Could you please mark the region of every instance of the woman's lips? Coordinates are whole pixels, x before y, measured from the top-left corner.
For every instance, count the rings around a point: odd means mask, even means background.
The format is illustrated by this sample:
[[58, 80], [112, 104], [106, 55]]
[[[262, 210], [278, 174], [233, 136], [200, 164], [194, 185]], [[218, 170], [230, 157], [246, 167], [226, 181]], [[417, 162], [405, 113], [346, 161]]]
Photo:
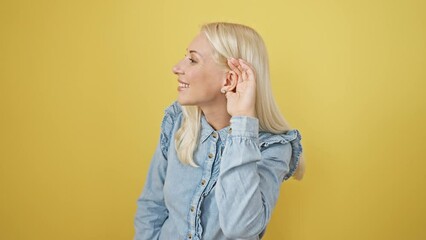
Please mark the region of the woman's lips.
[[179, 84], [178, 89], [176, 90], [180, 91], [184, 91], [182, 90], [189, 88], [189, 84], [180, 80], [178, 80]]

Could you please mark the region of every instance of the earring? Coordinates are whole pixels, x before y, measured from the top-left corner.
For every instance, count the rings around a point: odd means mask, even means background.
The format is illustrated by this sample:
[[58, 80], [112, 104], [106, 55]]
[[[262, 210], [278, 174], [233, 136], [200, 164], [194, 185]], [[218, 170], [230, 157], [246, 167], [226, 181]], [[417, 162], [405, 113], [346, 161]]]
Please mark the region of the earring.
[[227, 92], [226, 89], [221, 89], [221, 93], [225, 94]]

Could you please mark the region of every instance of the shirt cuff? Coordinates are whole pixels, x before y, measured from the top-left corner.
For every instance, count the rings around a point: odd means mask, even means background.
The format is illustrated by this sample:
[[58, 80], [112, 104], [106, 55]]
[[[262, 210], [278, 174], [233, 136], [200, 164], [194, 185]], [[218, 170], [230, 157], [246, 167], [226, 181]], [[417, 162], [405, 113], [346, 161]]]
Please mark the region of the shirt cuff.
[[259, 131], [259, 121], [257, 118], [245, 116], [235, 116], [237, 117], [232, 117], [230, 121], [231, 123], [230, 130], [230, 134], [233, 136], [254, 137], [258, 137]]

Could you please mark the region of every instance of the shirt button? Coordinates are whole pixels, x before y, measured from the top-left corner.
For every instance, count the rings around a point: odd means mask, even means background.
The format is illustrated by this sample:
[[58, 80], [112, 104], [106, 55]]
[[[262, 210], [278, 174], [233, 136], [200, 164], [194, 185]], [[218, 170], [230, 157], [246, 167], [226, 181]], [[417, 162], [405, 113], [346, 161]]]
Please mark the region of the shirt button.
[[190, 232], [188, 235], [189, 240], [190, 239], [192, 239], [192, 234]]
[[195, 209], [193, 205], [190, 209], [191, 212], [194, 212]]
[[214, 155], [211, 153], [209, 153], [208, 157], [211, 158], [213, 158]]
[[230, 127], [228, 131], [230, 135], [232, 132], [232, 128]]
[[212, 136], [214, 137], [212, 138], [217, 138], [217, 133], [215, 131]]
[[206, 180], [203, 179], [201, 182], [201, 184], [203, 187], [206, 183]]

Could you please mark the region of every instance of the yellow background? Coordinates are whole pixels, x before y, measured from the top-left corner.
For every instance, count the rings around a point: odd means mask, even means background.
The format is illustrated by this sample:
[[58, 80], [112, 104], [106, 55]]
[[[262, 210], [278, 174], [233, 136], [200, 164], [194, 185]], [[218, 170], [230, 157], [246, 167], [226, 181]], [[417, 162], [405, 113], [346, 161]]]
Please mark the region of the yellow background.
[[426, 176], [425, 172], [426, 102], [426, 2], [421, 0], [347, 0], [256, 1], [252, 0], [212, 1], [133, 0], [61, 1], [1, 0], [0, 5], [0, 122], [0, 239], [15, 240], [64, 240], [131, 239], [137, 198], [142, 190], [150, 160], [159, 137], [159, 129], [164, 110], [176, 97], [176, 78], [171, 72], [172, 65], [182, 58], [189, 42], [196, 35], [201, 24], [212, 21], [229, 21], [251, 25], [263, 36], [269, 50], [274, 93], [284, 114], [292, 125], [302, 132], [307, 164], [306, 176], [302, 182], [291, 180], [284, 184], [265, 239], [314, 240], [351, 239], [426, 239]]

